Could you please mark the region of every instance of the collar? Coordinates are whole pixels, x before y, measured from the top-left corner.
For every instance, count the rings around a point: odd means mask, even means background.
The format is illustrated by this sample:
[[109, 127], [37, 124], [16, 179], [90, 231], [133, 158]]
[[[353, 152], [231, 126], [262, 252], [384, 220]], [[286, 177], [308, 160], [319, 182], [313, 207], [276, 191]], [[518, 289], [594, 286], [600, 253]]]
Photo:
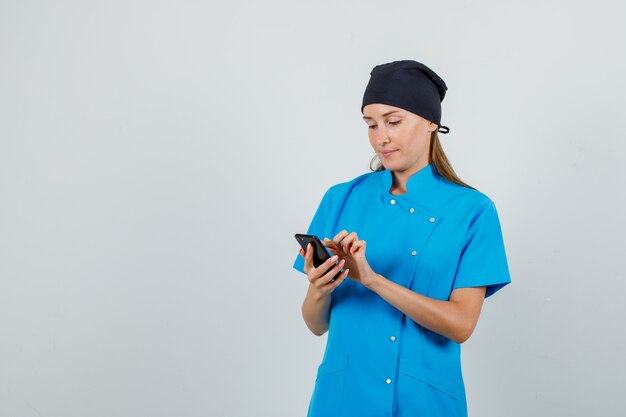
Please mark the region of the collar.
[[[422, 193], [421, 192], [431, 188], [439, 179], [439, 175], [432, 163], [430, 163], [419, 171], [412, 175], [407, 182], [406, 186], [407, 190], [406, 196]], [[383, 193], [391, 197], [390, 189], [393, 183], [392, 171], [384, 170], [382, 173], [382, 179]], [[398, 197], [403, 195], [399, 195]]]

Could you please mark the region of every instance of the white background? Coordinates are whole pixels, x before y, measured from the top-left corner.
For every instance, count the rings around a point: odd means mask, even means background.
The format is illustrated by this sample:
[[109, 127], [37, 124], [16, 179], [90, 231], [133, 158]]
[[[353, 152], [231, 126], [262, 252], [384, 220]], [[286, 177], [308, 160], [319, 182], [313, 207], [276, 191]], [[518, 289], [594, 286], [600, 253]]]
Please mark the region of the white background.
[[503, 228], [513, 283], [487, 302], [474, 335], [462, 348], [470, 416], [623, 416], [626, 337], [623, 330], [625, 277], [623, 268], [626, 201], [622, 163], [626, 128], [625, 6], [619, 1], [572, 2], [542, 1], [377, 2], [361, 1], [64, 1], [0, 0], [0, 417], [213, 416], [304, 416], [326, 339], [310, 335], [301, 318], [300, 305], [306, 289], [305, 277], [290, 268], [298, 248], [292, 234], [305, 231], [325, 189], [367, 171], [372, 153], [359, 107], [373, 65], [404, 58], [425, 62], [447, 82], [449, 90], [443, 105], [443, 122], [452, 129], [442, 143], [459, 176], [491, 197], [496, 202]]

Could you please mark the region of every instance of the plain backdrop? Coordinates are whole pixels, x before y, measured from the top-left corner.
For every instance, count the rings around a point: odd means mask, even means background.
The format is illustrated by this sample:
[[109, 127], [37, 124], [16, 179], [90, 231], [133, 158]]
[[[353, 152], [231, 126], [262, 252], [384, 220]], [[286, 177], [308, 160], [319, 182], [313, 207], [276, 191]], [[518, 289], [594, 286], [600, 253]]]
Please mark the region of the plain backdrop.
[[500, 214], [513, 283], [486, 302], [476, 332], [462, 348], [470, 416], [623, 416], [626, 337], [624, 331], [626, 275], [623, 269], [626, 202], [623, 161], [626, 148], [626, 60], [623, 53], [625, 8], [623, 1], [486, 1], [427, 2], [415, 1], [218, 1], [164, 0], [58, 1], [0, 0], [0, 417], [209, 416], [213, 417], [304, 416], [326, 339], [310, 334], [299, 316], [307, 282], [291, 266], [298, 250], [293, 234], [305, 231], [326, 188], [367, 172], [372, 153], [359, 108], [370, 70], [379, 63], [411, 58], [428, 64], [450, 87], [443, 103], [443, 121], [452, 131], [441, 139], [458, 175], [493, 199]]

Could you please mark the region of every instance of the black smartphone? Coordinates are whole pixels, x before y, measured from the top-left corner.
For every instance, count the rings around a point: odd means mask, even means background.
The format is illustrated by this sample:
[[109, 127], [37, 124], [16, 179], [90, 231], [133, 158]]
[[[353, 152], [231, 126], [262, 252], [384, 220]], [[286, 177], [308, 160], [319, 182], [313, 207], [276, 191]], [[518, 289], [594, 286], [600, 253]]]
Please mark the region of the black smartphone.
[[[303, 234], [295, 234], [296, 239], [304, 251], [306, 252], [307, 246], [310, 242], [314, 250], [313, 255], [313, 266], [318, 267], [322, 264], [332, 256], [323, 245], [319, 238], [313, 235]], [[331, 281], [335, 280], [341, 272], [340, 272], [335, 275]]]

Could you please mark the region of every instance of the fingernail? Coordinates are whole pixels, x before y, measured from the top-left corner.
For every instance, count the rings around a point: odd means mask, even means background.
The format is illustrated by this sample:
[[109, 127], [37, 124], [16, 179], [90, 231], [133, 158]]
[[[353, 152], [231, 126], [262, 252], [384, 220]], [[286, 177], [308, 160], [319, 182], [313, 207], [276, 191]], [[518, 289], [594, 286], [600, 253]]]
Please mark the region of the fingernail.
[[338, 256], [334, 255], [336, 256], [331, 257], [331, 260], [334, 262], [336, 262], [338, 258]]

